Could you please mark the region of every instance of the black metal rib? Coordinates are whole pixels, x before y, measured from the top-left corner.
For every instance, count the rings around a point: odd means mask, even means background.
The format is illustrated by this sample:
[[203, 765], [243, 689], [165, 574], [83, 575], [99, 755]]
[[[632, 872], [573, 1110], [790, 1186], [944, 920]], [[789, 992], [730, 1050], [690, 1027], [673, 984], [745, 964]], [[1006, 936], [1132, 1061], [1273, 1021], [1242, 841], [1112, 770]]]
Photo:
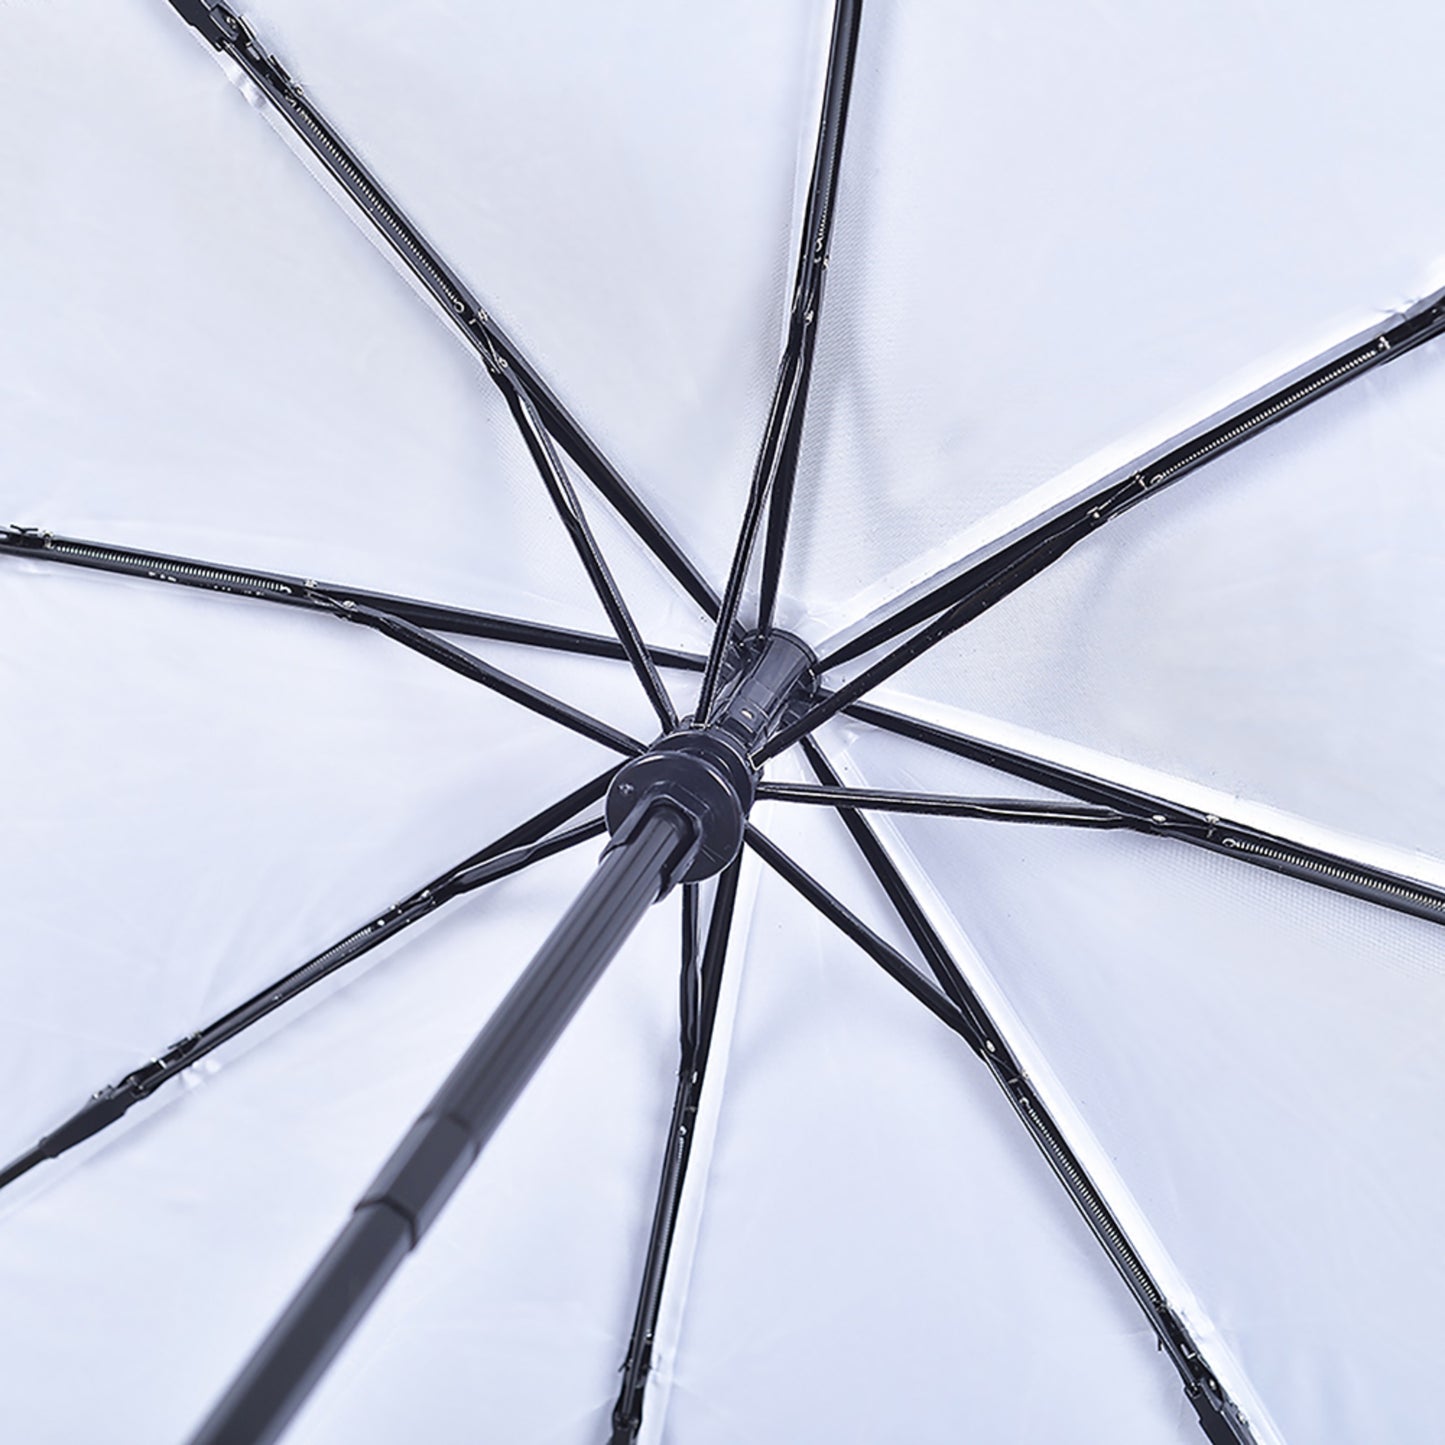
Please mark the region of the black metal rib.
[[939, 992], [908, 959], [875, 933], [832, 894], [754, 826], [748, 824], [744, 840], [771, 868], [920, 1002], [956, 1032], [966, 1033], [969, 1025], [952, 1001]]
[[[1256, 394], [1204, 428], [1175, 439], [1123, 471], [1113, 474], [1090, 493], [908, 603], [899, 606], [845, 644], [824, 649], [818, 669], [825, 671], [864, 655], [911, 628], [937, 618], [936, 622], [870, 671], [871, 687], [1043, 570], [1090, 533], [1171, 484], [1354, 379], [1445, 332], [1445, 293], [1436, 293], [1388, 322], [1292, 373], [1263, 396]], [[862, 695], [849, 687], [850, 698]]]
[[210, 4], [203, 0], [171, 0], [174, 9], [212, 45], [239, 65], [310, 154], [348, 196], [407, 271], [490, 369], [493, 356], [504, 361], [534, 402], [543, 424], [612, 508], [709, 617], [717, 617], [719, 601], [704, 577], [512, 342], [381, 185], [280, 64], [258, 42], [243, 20], [224, 4]]
[[[985, 1010], [969, 991], [959, 986], [959, 975], [946, 948], [918, 902], [909, 891], [869, 824], [853, 810], [839, 809], [839, 815], [939, 985], [969, 1025], [962, 1035], [981, 1056], [991, 1027]], [[822, 788], [843, 792], [841, 781], [814, 738], [802, 739], [803, 751]]]
[[504, 360], [498, 357], [492, 374], [507, 403], [556, 510], [625, 653], [665, 732], [675, 727], [678, 718], [634, 620], [590, 528], [581, 505], [532, 400]]
[[[942, 989], [957, 1010], [964, 1025], [954, 1027], [988, 1068], [1144, 1313], [1175, 1368], [1210, 1440], [1234, 1445], [1253, 1440], [1237, 1408], [1221, 1388], [1181, 1320], [1168, 1305], [1164, 1292], [1134, 1249], [1116, 1215], [1105, 1202], [1045, 1105], [1034, 1097], [1025, 1074], [995, 1026], [989, 1014], [871, 826], [855, 811], [843, 810], [839, 813], [853, 840]], [[822, 786], [842, 791], [839, 779], [814, 739], [805, 738], [802, 747]]]
[[416, 1249], [643, 915], [696, 855], [699, 841], [696, 818], [655, 797], [637, 804], [612, 839], [588, 882], [361, 1195], [346, 1222], [195, 1434], [191, 1445], [270, 1445], [299, 1410], [410, 1252]]
[[734, 913], [740, 869], [736, 861], [720, 875], [701, 959], [698, 950], [698, 885], [685, 885], [683, 900], [683, 958], [681, 992], [681, 1060], [652, 1223], [632, 1329], [622, 1371], [623, 1381], [613, 1413], [610, 1445], [634, 1445], [641, 1424], [658, 1314], [695, 1133], [695, 1123], [713, 1038], [726, 951]]
[[770, 625], [781, 566], [826, 272], [836, 189], [861, 12], [861, 0], [838, 0], [835, 10], [817, 146], [804, 217], [787, 338], [776, 376], [774, 394], [755, 465], [697, 705], [697, 717], [704, 720], [711, 710], [739, 610], [757, 534], [766, 507], [772, 497], [758, 627], [764, 630]]
[[1445, 889], [1348, 855], [1320, 850], [1298, 840], [1186, 806], [1167, 798], [1124, 786], [1000, 744], [985, 741], [875, 705], [858, 703], [848, 709], [849, 716], [902, 736], [1097, 805], [1133, 815], [1135, 830], [1171, 838], [1438, 924], [1445, 924]]
[[[971, 797], [901, 792], [850, 787], [764, 782], [759, 785], [756, 794], [758, 801], [770, 800], [846, 809], [856, 809], [994, 821], [1106, 829], [1139, 827], [1139, 818], [1111, 809], [1088, 805], [1081, 806], [992, 797]], [[812, 743], [812, 738], [803, 738], [805, 749]]]
[[551, 831], [601, 799], [616, 769], [610, 769], [441, 875], [223, 1015], [170, 1046], [156, 1058], [96, 1092], [89, 1102], [31, 1148], [0, 1170], [1, 1189], [46, 1160], [55, 1158], [112, 1124], [172, 1078], [297, 996], [454, 898], [598, 836], [606, 829], [600, 818], [547, 837]]
[[[0, 527], [0, 555], [50, 562], [330, 613], [334, 607], [350, 602], [395, 616], [428, 630], [577, 655], [626, 660], [628, 655], [617, 638], [462, 608], [446, 604], [217, 562], [116, 546], [102, 541], [54, 535], [34, 527]], [[646, 651], [657, 665], [700, 672], [705, 662], [700, 654], [649, 645]]]
[[[806, 207], [788, 333], [770, 425], [778, 418], [783, 422], [780, 438], [765, 436], [761, 452], [775, 451], [777, 460], [770, 500], [760, 584], [757, 627], [764, 632], [772, 626], [783, 561], [827, 271], [837, 183], [842, 154], [861, 17], [861, 0], [840, 0], [835, 9], [822, 112]], [[790, 368], [797, 371], [796, 399], [780, 419], [776, 396], [784, 393], [783, 376]]]
[[524, 707], [595, 742], [626, 755], [636, 756], [645, 750], [643, 743], [514, 677], [440, 637], [391, 614], [345, 601], [334, 606], [334, 615], [382, 633], [398, 643]]

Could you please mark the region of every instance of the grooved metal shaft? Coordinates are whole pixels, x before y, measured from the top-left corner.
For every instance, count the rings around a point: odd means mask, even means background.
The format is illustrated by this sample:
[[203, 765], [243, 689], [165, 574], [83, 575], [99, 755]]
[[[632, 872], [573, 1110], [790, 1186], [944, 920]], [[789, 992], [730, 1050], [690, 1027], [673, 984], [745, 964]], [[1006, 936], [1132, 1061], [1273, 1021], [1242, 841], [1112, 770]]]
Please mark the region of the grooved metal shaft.
[[407, 1254], [419, 1242], [620, 947], [696, 845], [695, 824], [684, 813], [665, 803], [652, 803], [620, 831], [594, 875], [357, 1204], [351, 1218], [196, 1435], [191, 1445], [268, 1445], [280, 1435]]

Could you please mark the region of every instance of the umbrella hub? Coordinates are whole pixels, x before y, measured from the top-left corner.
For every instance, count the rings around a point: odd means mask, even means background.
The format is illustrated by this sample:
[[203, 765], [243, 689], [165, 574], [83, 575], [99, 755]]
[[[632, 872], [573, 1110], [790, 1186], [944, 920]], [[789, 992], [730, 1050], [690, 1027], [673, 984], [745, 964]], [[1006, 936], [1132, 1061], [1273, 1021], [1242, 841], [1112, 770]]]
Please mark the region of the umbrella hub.
[[747, 816], [754, 801], [759, 770], [752, 757], [813, 692], [815, 653], [791, 633], [774, 631], [745, 638], [740, 649], [740, 664], [721, 692], [706, 724], [692, 719], [658, 739], [647, 752], [625, 764], [613, 780], [606, 799], [607, 824], [616, 839], [655, 803], [670, 803], [693, 820], [700, 841], [696, 851], [672, 882], [695, 882], [719, 873], [741, 850]]

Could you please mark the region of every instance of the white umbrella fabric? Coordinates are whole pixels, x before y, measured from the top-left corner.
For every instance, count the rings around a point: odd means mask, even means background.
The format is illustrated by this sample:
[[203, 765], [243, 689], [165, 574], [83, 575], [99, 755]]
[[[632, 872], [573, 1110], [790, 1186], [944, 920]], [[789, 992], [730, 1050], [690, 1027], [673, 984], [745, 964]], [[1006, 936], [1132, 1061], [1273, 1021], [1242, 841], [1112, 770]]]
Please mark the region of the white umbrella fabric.
[[[432, 1228], [289, 1424], [287, 1441], [592, 1441], [1425, 1442], [1437, 1440], [1445, 988], [1441, 674], [1445, 195], [1429, 181], [1445, 103], [1430, 74], [1445, 24], [1429, 7], [1103, 5], [1000, 15], [972, 5], [470, 6], [270, 0], [250, 5], [17, 3], [3, 11], [3, 426], [4, 892], [0, 1343], [8, 1439], [177, 1441], [194, 1435], [389, 1154], [598, 866], [607, 780], [630, 753], [729, 692], [756, 652], [714, 648], [718, 608], [809, 644], [819, 686], [775, 723], [741, 861], [649, 910]], [[675, 1103], [680, 973], [690, 1061]]]

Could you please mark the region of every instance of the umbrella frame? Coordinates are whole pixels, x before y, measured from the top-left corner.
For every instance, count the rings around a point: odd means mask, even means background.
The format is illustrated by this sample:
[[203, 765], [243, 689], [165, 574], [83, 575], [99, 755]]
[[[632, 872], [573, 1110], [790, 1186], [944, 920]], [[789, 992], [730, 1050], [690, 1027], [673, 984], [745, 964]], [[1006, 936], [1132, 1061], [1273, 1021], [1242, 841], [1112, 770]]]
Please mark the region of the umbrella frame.
[[[1445, 331], [1444, 292], [1307, 365], [954, 566], [814, 653], [772, 626], [802, 436], [861, 17], [859, 0], [836, 4], [818, 135], [784, 350], [726, 585], [720, 597], [542, 378], [240, 16], [222, 2], [169, 0], [181, 18], [251, 83], [485, 366], [504, 398], [615, 633], [609, 637], [389, 594], [13, 527], [0, 530], [0, 554], [63, 563], [319, 611], [363, 625], [621, 754], [628, 760], [523, 823], [241, 1005], [110, 1086], [0, 1173], [0, 1187], [102, 1130], [197, 1059], [446, 901], [609, 830], [613, 836], [597, 873], [368, 1192], [347, 1228], [196, 1440], [206, 1443], [273, 1440], [406, 1252], [413, 1247], [638, 918], [676, 883], [682, 883], [681, 1065], [638, 1304], [613, 1423], [613, 1445], [630, 1445], [639, 1429], [657, 1314], [709, 1051], [743, 846], [747, 845], [973, 1048], [995, 1079], [1147, 1317], [1212, 1442], [1241, 1445], [1256, 1438], [1063, 1134], [864, 814], [871, 810], [1140, 831], [1178, 839], [1436, 922], [1445, 921], [1445, 890], [1360, 859], [1236, 822], [863, 701], [872, 689], [1051, 565], [1104, 523], [1344, 384]], [[845, 788], [813, 734], [838, 713], [1065, 794], [1074, 804]], [[893, 949], [746, 820], [754, 798], [834, 808], [912, 939], [925, 968]], [[651, 747], [446, 642], [444, 633], [629, 662], [664, 731]], [[715, 626], [707, 657], [646, 643], [597, 544], [558, 447]], [[797, 742], [818, 781], [810, 786], [760, 781], [763, 764]], [[680, 723], [659, 668], [703, 673], [697, 715]], [[760, 532], [764, 545], [755, 629], [746, 632], [739, 616]], [[838, 686], [823, 686], [825, 675], [882, 649], [882, 654]], [[719, 883], [705, 931], [698, 881], [718, 874]], [[607, 817], [571, 822], [606, 796]]]

